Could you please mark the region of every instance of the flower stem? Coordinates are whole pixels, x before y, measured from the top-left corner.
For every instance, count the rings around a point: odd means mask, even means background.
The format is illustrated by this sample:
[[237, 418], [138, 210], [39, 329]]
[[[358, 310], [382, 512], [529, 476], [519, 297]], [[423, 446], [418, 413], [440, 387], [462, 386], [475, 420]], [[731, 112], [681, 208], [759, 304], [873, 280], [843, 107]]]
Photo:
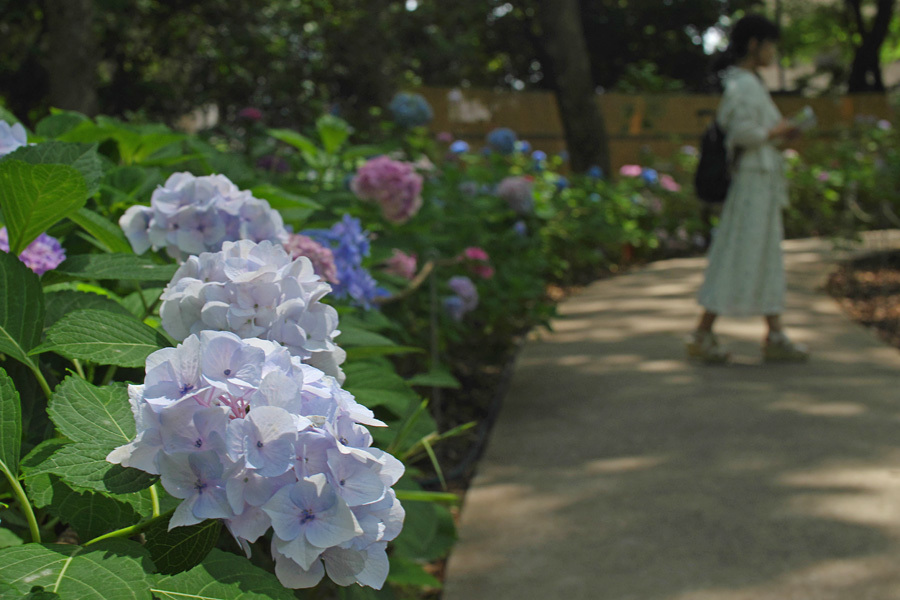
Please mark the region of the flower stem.
[[156, 484], [152, 484], [149, 489], [151, 498], [152, 510], [152, 515], [154, 518], [160, 516], [160, 507], [159, 496]]
[[52, 391], [50, 388], [48, 383], [41, 372], [37, 364], [33, 360], [29, 360], [27, 365], [33, 373], [46, 397], [49, 401], [52, 395]]
[[107, 533], [92, 539], [82, 546], [87, 546], [107, 539], [119, 537], [130, 537], [139, 533], [162, 519], [169, 519], [176, 509], [173, 508], [165, 513], [152, 518], [137, 524]]
[[33, 509], [21, 484], [4, 462], [0, 461], [0, 468], [12, 486], [15, 495], [27, 520], [33, 543], [41, 543], [41, 538], [40, 531]]
[[83, 379], [85, 379], [85, 373], [83, 367], [79, 359], [73, 359], [72, 361], [76, 371], [79, 376]]

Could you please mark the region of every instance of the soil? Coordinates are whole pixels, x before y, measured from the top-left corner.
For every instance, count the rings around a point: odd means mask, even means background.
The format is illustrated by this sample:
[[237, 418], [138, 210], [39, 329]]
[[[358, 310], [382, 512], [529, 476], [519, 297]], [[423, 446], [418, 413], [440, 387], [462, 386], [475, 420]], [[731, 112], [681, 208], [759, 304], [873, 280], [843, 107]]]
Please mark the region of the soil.
[[826, 287], [829, 294], [833, 296], [852, 319], [868, 327], [872, 327], [886, 343], [900, 349], [900, 251], [886, 251], [867, 255], [841, 265], [830, 277]]

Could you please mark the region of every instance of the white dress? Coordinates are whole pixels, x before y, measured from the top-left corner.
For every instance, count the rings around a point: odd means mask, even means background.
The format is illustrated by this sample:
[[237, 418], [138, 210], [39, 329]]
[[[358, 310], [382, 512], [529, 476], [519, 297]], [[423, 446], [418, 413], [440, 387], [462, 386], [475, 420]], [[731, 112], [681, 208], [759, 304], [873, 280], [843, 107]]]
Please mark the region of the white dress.
[[787, 205], [787, 191], [782, 154], [768, 140], [768, 131], [783, 119], [761, 80], [752, 72], [732, 66], [724, 75], [724, 93], [717, 112], [717, 119], [726, 134], [726, 144], [730, 151], [739, 151], [737, 165], [726, 199], [719, 225], [710, 248], [704, 282], [699, 293], [699, 303], [712, 313], [730, 316], [777, 315], [783, 312], [786, 285], [781, 245], [783, 238], [782, 208]]

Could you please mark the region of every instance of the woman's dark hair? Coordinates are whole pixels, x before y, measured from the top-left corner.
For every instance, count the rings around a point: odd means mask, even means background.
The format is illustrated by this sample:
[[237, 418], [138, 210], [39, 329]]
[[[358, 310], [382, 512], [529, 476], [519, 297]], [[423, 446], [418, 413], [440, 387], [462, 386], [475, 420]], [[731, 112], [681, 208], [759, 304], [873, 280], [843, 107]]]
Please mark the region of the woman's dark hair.
[[760, 14], [749, 14], [738, 20], [731, 30], [729, 38], [729, 46], [725, 51], [716, 57], [713, 63], [713, 72], [719, 72], [748, 56], [750, 39], [756, 39], [758, 43], [766, 41], [776, 41], [780, 39], [780, 28], [773, 22]]

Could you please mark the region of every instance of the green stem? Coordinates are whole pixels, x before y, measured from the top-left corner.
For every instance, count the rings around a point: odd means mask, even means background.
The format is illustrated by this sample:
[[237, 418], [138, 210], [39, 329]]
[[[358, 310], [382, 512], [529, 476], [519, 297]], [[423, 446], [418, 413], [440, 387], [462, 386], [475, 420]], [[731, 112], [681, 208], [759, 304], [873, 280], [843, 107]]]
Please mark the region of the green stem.
[[17, 498], [28, 523], [33, 543], [41, 543], [41, 539], [39, 527], [32, 507], [23, 488], [17, 478], [10, 472], [5, 463], [0, 462], [0, 468], [10, 483]]
[[151, 498], [152, 510], [152, 515], [154, 518], [160, 516], [160, 504], [158, 492], [156, 484], [152, 484], [149, 489]]
[[104, 386], [109, 384], [117, 371], [117, 365], [111, 365], [108, 369], [102, 380], [100, 386]]
[[34, 361], [30, 360], [27, 364], [32, 371], [45, 395], [48, 400], [52, 397], [52, 391], [48, 383], [41, 372], [37, 364], [34, 363]]
[[128, 527], [113, 531], [95, 538], [82, 545], [87, 546], [107, 539], [119, 537], [130, 537], [139, 533], [162, 519], [169, 519], [176, 509], [173, 508], [165, 513], [142, 522]]
[[79, 359], [72, 359], [73, 364], [77, 373], [82, 379], [86, 379], [84, 370], [82, 365]]

